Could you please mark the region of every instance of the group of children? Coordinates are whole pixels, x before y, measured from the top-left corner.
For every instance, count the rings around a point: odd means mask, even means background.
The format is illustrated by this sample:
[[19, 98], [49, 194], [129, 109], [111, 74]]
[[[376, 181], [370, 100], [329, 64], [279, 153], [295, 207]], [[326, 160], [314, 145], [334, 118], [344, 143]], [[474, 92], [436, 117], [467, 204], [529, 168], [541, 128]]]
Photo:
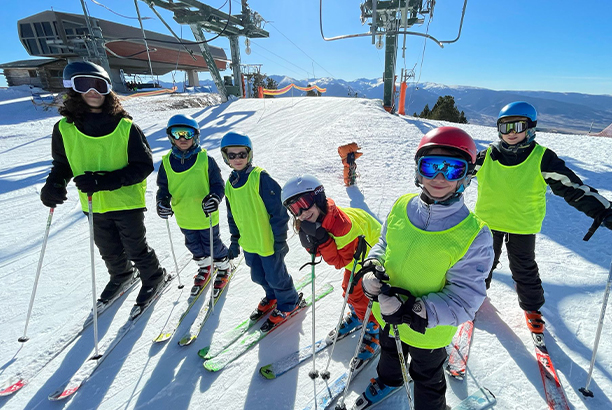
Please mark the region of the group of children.
[[[414, 409], [446, 409], [444, 366], [447, 347], [460, 323], [471, 320], [483, 302], [505, 241], [520, 304], [532, 332], [544, 332], [544, 323], [539, 310], [545, 301], [535, 258], [535, 238], [545, 214], [546, 186], [573, 206], [612, 230], [612, 210], [608, 201], [580, 180], [553, 152], [535, 142], [536, 111], [529, 103], [517, 102], [502, 108], [497, 122], [499, 141], [479, 153], [471, 136], [454, 126], [433, 129], [421, 139], [415, 157], [415, 182], [421, 193], [404, 195], [396, 200], [383, 225], [362, 209], [338, 207], [315, 176], [304, 175], [290, 179], [283, 188], [263, 169], [253, 165], [253, 146], [248, 136], [229, 131], [220, 142], [223, 161], [233, 169], [226, 184], [215, 161], [199, 144], [199, 124], [188, 115], [174, 115], [165, 129], [173, 147], [164, 157], [157, 176], [157, 213], [162, 219], [174, 215], [199, 269], [191, 292], [197, 295], [208, 280], [213, 265], [223, 277], [242, 248], [253, 281], [263, 287], [265, 294], [251, 316], [255, 320], [271, 312], [261, 330], [268, 331], [304, 302], [285, 266], [289, 212], [303, 247], [338, 269], [344, 268], [343, 290], [348, 292], [349, 310], [338, 331], [344, 334], [363, 324], [367, 327], [358, 358], [366, 360], [381, 352], [376, 377], [363, 394], [362, 406], [377, 402], [403, 384], [399, 354], [390, 325], [397, 325], [403, 357], [411, 356], [409, 371], [414, 383]], [[65, 202], [67, 182], [74, 177], [84, 213], [88, 210], [87, 196], [92, 196], [94, 238], [111, 278], [99, 298], [103, 304], [117, 294], [138, 269], [143, 283], [135, 304], [141, 307], [149, 303], [166, 275], [146, 240], [144, 222], [146, 178], [153, 170], [152, 152], [142, 131], [133, 123], [110, 88], [110, 78], [103, 68], [89, 62], [74, 62], [64, 69], [64, 85], [70, 89], [60, 113], [64, 117], [55, 125], [52, 136], [53, 167], [41, 192], [41, 201], [50, 208]], [[231, 238], [229, 248], [220, 239], [218, 207], [224, 196]], [[478, 199], [473, 213], [464, 205], [463, 194], [474, 176], [478, 176]], [[373, 246], [363, 264], [353, 269], [360, 235]], [[361, 269], [364, 277], [351, 288], [350, 272]], [[374, 301], [371, 317], [365, 317], [370, 298]]]

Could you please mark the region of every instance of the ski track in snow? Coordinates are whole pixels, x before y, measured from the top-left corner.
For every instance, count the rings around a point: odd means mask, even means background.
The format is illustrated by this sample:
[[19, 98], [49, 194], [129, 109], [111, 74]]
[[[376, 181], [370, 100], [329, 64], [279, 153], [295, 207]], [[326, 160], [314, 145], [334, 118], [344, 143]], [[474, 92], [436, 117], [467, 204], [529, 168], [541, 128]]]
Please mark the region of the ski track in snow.
[[[271, 394], [278, 408], [304, 408], [312, 398], [311, 360], [271, 382], [260, 377], [258, 368], [311, 343], [311, 312], [306, 310], [219, 373], [206, 372], [196, 351], [210, 344], [217, 329], [223, 331], [244, 320], [264, 294], [250, 279], [248, 267], [242, 264], [198, 339], [190, 347], [179, 347], [176, 343], [191, 321], [188, 317], [170, 341], [155, 346], [152, 342], [176, 305], [187, 297], [195, 269], [183, 244], [183, 236], [172, 218], [172, 236], [180, 267], [188, 264], [181, 277], [186, 289], [178, 290], [175, 281], [169, 291], [136, 326], [69, 402], [50, 403], [46, 396], [65, 382], [93, 350], [93, 329], [89, 329], [18, 393], [0, 399], [0, 409], [133, 409], [156, 408], [260, 409], [269, 407]], [[128, 100], [124, 105], [147, 136], [154, 154], [156, 169], [170, 145], [164, 133], [167, 120], [176, 113], [192, 114], [202, 127], [201, 144], [217, 162], [225, 179], [229, 172], [218, 149], [222, 136], [230, 130], [248, 134], [254, 143], [254, 163], [264, 168], [281, 184], [299, 173], [312, 173], [322, 181], [328, 194], [340, 205], [364, 208], [382, 221], [398, 196], [415, 191], [413, 156], [420, 137], [431, 128], [451, 123], [388, 115], [377, 100], [338, 98], [291, 98], [235, 101], [203, 108], [167, 110], [169, 95]], [[1, 90], [0, 141], [0, 216], [4, 230], [0, 240], [0, 303], [2, 336], [0, 340], [0, 380], [4, 380], [38, 356], [40, 351], [90, 310], [92, 302], [88, 226], [73, 183], [68, 186], [68, 200], [55, 211], [28, 334], [31, 340], [22, 346], [16, 339], [22, 335], [48, 212], [38, 198], [51, 163], [50, 136], [58, 115], [52, 111], [36, 110], [26, 98], [30, 91]], [[589, 242], [581, 241], [592, 221], [549, 192], [546, 218], [535, 249], [547, 300], [542, 312], [547, 322], [546, 344], [573, 409], [612, 409], [612, 326], [608, 309], [590, 388], [596, 397], [585, 400], [577, 390], [585, 385], [610, 261], [612, 232], [601, 227]], [[497, 395], [497, 409], [546, 409], [544, 394], [531, 339], [518, 306], [505, 252], [487, 298], [477, 317], [468, 367], [479, 382]], [[612, 139], [538, 132], [537, 140], [557, 153], [584, 181], [612, 200]], [[317, 302], [317, 341], [336, 325], [342, 304], [340, 272], [323, 263], [317, 266], [317, 282], [334, 284], [333, 294]], [[148, 178], [146, 223], [148, 240], [167, 270], [175, 272], [165, 222], [155, 214], [156, 171]], [[358, 186], [344, 188], [337, 146], [354, 141], [362, 147], [363, 156], [358, 161]], [[100, 337], [111, 334], [123, 324], [137, 294], [138, 287], [99, 320]], [[297, 269], [310, 259], [291, 230], [286, 264], [296, 280], [311, 271]], [[345, 370], [356, 345], [355, 337], [338, 343], [330, 368], [332, 380]], [[468, 375], [465, 382], [449, 381], [447, 400], [452, 405], [476, 389], [474, 380]], [[497, 139], [494, 127], [459, 125], [471, 134], [481, 149]], [[345, 403], [351, 403], [377, 373], [372, 365], [357, 376]], [[96, 284], [99, 293], [108, 279], [105, 267], [96, 250]], [[378, 408], [396, 409], [405, 406], [406, 396], [399, 393]], [[225, 206], [221, 207], [222, 238], [229, 243]], [[466, 192], [466, 204], [473, 209], [477, 180]], [[326, 354], [316, 361], [317, 370], [324, 370]]]

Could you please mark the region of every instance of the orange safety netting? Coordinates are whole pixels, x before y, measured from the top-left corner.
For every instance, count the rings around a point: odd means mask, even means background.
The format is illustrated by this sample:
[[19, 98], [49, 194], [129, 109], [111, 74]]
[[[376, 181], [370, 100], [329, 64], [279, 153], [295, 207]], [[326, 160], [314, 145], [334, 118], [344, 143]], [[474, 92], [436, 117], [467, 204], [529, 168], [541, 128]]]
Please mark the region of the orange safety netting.
[[171, 89], [163, 89], [145, 92], [142, 92], [120, 97], [121, 100], [129, 99], [131, 98], [143, 96], [148, 96], [162, 94], [169, 93], [173, 93], [177, 91], [177, 87], [176, 86]]
[[315, 85], [314, 86], [306, 87], [301, 87], [294, 84], [290, 84], [280, 89], [275, 90], [271, 89], [263, 89], [263, 94], [266, 95], [280, 95], [285, 93], [291, 90], [291, 88], [295, 88], [301, 91], [310, 91], [314, 89], [315, 89], [321, 93], [325, 93], [326, 92], [326, 88], [321, 88]]

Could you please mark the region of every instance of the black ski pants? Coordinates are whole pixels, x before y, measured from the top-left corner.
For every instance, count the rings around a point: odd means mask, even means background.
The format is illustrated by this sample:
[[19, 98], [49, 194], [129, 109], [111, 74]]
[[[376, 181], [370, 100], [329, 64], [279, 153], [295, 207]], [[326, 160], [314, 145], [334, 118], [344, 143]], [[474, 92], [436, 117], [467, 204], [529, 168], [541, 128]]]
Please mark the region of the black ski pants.
[[[445, 347], [434, 349], [422, 349], [402, 343], [402, 350], [405, 358], [411, 357], [409, 368], [409, 373], [414, 382], [414, 410], [446, 410], [446, 405], [445, 391], [447, 386], [443, 368], [447, 355]], [[403, 386], [403, 380], [399, 356], [394, 338], [389, 335], [388, 326], [380, 334], [381, 352], [377, 370], [380, 381], [389, 386]]]
[[537, 264], [535, 260], [535, 248], [536, 234], [515, 234], [498, 231], [493, 230], [494, 263], [486, 282], [488, 288], [491, 281], [493, 272], [499, 261], [502, 250], [502, 246], [505, 240], [509, 262], [509, 266], [513, 279], [516, 284], [516, 289], [520, 307], [524, 310], [534, 311], [540, 309], [545, 302], [544, 293]]
[[104, 213], [93, 213], [93, 219], [94, 241], [106, 265], [111, 278], [122, 279], [132, 274], [132, 262], [139, 271], [143, 287], [155, 286], [163, 277], [163, 270], [153, 249], [148, 246], [145, 235], [146, 231], [144, 224], [144, 212], [141, 208], [136, 210], [116, 211]]

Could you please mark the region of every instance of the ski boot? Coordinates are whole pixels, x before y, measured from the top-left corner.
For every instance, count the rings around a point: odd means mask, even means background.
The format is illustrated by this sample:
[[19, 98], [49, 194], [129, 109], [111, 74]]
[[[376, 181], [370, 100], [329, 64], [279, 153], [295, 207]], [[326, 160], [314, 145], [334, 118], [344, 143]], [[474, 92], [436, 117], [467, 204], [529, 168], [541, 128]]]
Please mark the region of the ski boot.
[[525, 315], [528, 328], [532, 333], [536, 333], [541, 334], [544, 332], [545, 323], [542, 317], [541, 312], [536, 310], [537, 311], [525, 311]]
[[357, 358], [363, 360], [368, 360], [375, 356], [380, 350], [379, 333], [380, 326], [376, 323], [371, 321], [367, 324], [364, 336]]
[[280, 309], [275, 308], [264, 324], [261, 326], [260, 330], [263, 332], [268, 332], [278, 325], [283, 322], [292, 314], [297, 310], [303, 307], [305, 307], [305, 303], [303, 299], [303, 294], [299, 293], [298, 301], [295, 307], [291, 311], [285, 312], [278, 310]]
[[165, 287], [167, 282], [168, 282], [172, 279], [170, 275], [167, 274], [166, 270], [162, 268], [163, 272], [162, 276], [158, 282], [150, 285], [142, 286], [136, 300], [136, 303], [133, 307], [130, 313], [130, 319], [134, 319], [142, 313], [146, 307], [152, 303]]
[[263, 316], [274, 309], [276, 305], [277, 301], [276, 299], [269, 299], [265, 297], [261, 299], [261, 300], [257, 308], [253, 312], [250, 316], [250, 320], [255, 321], [259, 320]]
[[211, 275], [211, 257], [205, 257], [200, 258], [193, 258], [198, 266], [198, 273], [194, 277], [194, 284], [191, 289], [190, 294], [190, 298], [194, 298], [200, 295], [200, 294], [207, 284], [210, 279]]
[[222, 290], [227, 284], [229, 280], [229, 274], [232, 268], [231, 264], [227, 256], [223, 258], [214, 258], [214, 266], [217, 271], [216, 275], [214, 279], [213, 293], [213, 297], [217, 297]]
[[97, 302], [98, 307], [102, 307], [104, 305], [108, 303], [112, 300], [120, 296], [131, 284], [135, 280], [139, 277], [139, 272], [135, 269], [125, 274], [111, 276], [111, 278], [100, 295]]
[[375, 404], [380, 402], [385, 399], [401, 387], [402, 386], [395, 387], [387, 386], [381, 382], [378, 378], [372, 378], [368, 387], [367, 387], [365, 391], [357, 400], [354, 405], [353, 409], [360, 410], [368, 408]]
[[[361, 327], [361, 322], [356, 314], [352, 305], [348, 303], [349, 310], [343, 319], [339, 328], [338, 334], [338, 338], [341, 338], [352, 331], [353, 329], [357, 329]], [[335, 335], [335, 328], [326, 336], [326, 341], [329, 345], [333, 342]]]

